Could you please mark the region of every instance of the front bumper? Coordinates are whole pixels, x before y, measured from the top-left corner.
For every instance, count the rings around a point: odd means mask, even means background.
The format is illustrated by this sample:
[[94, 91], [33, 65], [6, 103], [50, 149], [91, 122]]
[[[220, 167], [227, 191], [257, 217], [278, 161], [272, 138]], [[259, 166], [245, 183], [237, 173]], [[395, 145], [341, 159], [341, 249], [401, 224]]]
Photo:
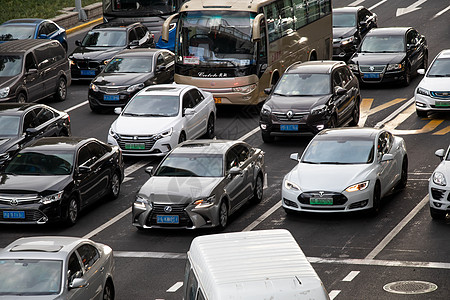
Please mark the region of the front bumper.
[[435, 209], [437, 210], [446, 211], [450, 212], [450, 187], [448, 186], [443, 186], [437, 185], [431, 181], [433, 180], [431, 179], [430, 178], [429, 191], [430, 207]]
[[[6, 201], [0, 201], [0, 224], [44, 224], [60, 220], [62, 217], [62, 208], [59, 201], [54, 203], [46, 204], [42, 204], [36, 203], [20, 205], [12, 205], [4, 203]], [[25, 218], [6, 218], [6, 216], [11, 214], [8, 212], [13, 212], [17, 214], [23, 212]]]
[[[89, 88], [88, 97], [89, 103], [92, 107], [97, 108], [104, 107], [102, 108], [107, 108], [124, 107], [134, 95], [135, 93], [122, 92], [113, 94], [114, 93], [107, 93], [99, 91], [100, 92], [95, 92], [90, 89]], [[109, 96], [118, 96], [119, 99], [111, 100], [105, 100]]]
[[272, 136], [299, 136], [307, 134], [316, 134], [322, 130], [331, 126], [329, 124], [330, 120], [330, 115], [327, 114], [323, 115], [317, 115], [313, 116], [309, 114], [303, 114], [296, 118], [294, 114], [295, 121], [280, 121], [278, 116], [273, 115], [267, 116], [261, 116], [260, 121], [260, 127], [263, 134], [269, 134]]
[[404, 80], [406, 75], [406, 70], [391, 71], [373, 72], [368, 72], [362, 73], [364, 72], [352, 70], [352, 71], [356, 77], [357, 76], [358, 80], [363, 83], [368, 83], [368, 84], [396, 82], [402, 80]]
[[[178, 135], [173, 132], [171, 136], [165, 137], [159, 139], [155, 139], [150, 136], [146, 137], [134, 136], [127, 136], [121, 135], [116, 138], [109, 134], [107, 140], [108, 144], [112, 145], [117, 146], [121, 149], [122, 155], [127, 156], [164, 156], [174, 148], [178, 143]], [[142, 146], [144, 147], [142, 150]]]
[[76, 60], [72, 59], [73, 63], [71, 65], [71, 74], [72, 80], [91, 80], [94, 78], [103, 70], [104, 66], [99, 62], [92, 61], [88, 60]]
[[439, 99], [424, 95], [415, 93], [415, 100], [416, 110], [421, 111], [432, 112], [430, 111], [441, 112], [450, 112], [450, 96], [449, 98], [445, 98]]

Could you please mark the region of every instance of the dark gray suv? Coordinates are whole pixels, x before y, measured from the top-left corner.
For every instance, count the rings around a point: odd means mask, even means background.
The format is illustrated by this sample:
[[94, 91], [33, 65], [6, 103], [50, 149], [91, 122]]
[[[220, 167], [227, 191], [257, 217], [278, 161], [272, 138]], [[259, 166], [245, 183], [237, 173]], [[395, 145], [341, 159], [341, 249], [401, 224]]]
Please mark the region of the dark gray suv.
[[27, 40], [15, 40], [0, 44], [0, 102], [15, 101], [22, 103], [29, 102], [33, 102], [53, 95], [56, 100], [63, 101], [66, 99], [67, 89], [71, 82], [70, 66], [64, 49], [58, 41], [37, 39], [31, 39]]
[[315, 134], [326, 128], [332, 128], [348, 124], [355, 126], [359, 123], [361, 97], [358, 80], [344, 62], [332, 61], [311, 61], [303, 63], [295, 63], [288, 68], [274, 88], [264, 90], [270, 95], [262, 108], [260, 116], [260, 126], [264, 142], [272, 142], [275, 135], [282, 136], [299, 135], [305, 133]]

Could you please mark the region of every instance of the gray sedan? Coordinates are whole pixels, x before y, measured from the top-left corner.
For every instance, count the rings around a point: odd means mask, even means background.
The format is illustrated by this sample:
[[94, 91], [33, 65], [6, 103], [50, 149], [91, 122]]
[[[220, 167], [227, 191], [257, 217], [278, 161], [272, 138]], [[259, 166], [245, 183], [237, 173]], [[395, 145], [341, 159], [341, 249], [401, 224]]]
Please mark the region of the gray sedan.
[[43, 237], [32, 237], [18, 239], [0, 251], [0, 299], [33, 299], [54, 300], [58, 299], [73, 300], [77, 299], [81, 300], [92, 299], [114, 300], [113, 272], [115, 267], [112, 249], [108, 246], [87, 239], [72, 237], [50, 236]]
[[217, 227], [221, 229], [225, 228], [228, 222], [228, 217], [248, 201], [259, 203], [262, 199], [265, 174], [264, 165], [264, 152], [241, 141], [213, 140], [198, 140], [184, 142], [172, 150], [154, 171], [152, 167], [147, 168], [147, 172], [152, 176], [141, 188], [132, 207], [132, 222], [138, 229], [149, 228], [184, 228], [193, 229], [201, 227]]

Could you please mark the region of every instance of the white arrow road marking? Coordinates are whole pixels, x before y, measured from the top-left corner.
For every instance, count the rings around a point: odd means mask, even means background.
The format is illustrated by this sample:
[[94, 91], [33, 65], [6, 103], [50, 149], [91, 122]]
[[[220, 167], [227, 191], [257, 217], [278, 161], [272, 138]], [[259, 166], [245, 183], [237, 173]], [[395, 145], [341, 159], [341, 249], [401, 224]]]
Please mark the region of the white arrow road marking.
[[335, 299], [336, 296], [338, 296], [338, 294], [342, 291], [338, 290], [332, 290], [329, 294], [329, 296], [330, 300], [331, 300]]
[[396, 12], [396, 17], [412, 12], [417, 10], [421, 9], [420, 5], [426, 2], [428, 0], [419, 0], [409, 6], [405, 8], [398, 8]]
[[432, 19], [436, 18], [440, 16], [449, 10], [450, 10], [450, 6], [447, 7], [434, 15]]

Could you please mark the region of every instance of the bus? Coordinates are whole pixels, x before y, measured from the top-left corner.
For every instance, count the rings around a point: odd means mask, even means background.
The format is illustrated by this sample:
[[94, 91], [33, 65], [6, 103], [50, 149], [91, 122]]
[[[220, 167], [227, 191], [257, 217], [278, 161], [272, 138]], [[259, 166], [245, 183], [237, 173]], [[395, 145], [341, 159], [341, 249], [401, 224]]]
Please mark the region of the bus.
[[268, 91], [278, 80], [286, 69], [294, 62], [313, 60], [329, 60], [332, 56], [332, 25], [331, 0], [191, 0], [182, 4], [178, 13], [167, 18], [162, 27], [162, 40], [168, 41], [170, 25], [177, 18], [175, 45], [176, 62], [175, 67], [175, 82], [194, 85], [213, 94], [217, 104], [255, 105], [265, 100]]

